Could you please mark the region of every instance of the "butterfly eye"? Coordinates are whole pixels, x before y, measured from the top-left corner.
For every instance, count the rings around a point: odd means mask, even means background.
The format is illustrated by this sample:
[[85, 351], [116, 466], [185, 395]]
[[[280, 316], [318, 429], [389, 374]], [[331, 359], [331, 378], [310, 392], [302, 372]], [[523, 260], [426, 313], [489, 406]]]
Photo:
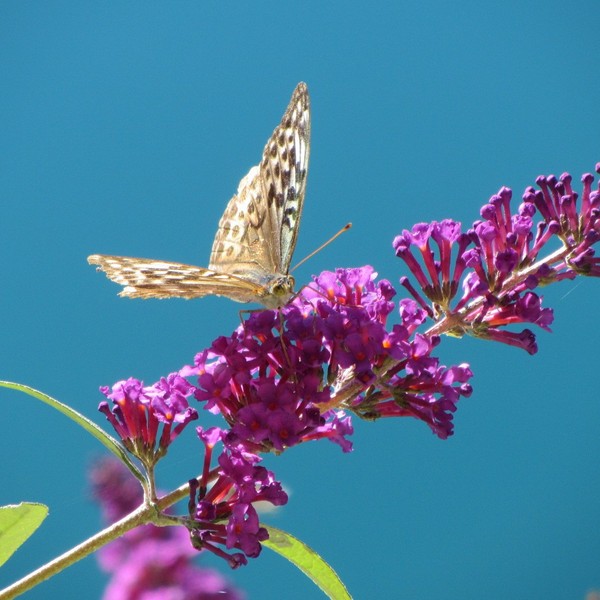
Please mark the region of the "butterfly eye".
[[293, 290], [295, 282], [294, 278], [290, 276], [287, 276], [280, 279], [273, 285], [272, 290], [273, 295], [280, 296], [284, 296], [289, 295]]

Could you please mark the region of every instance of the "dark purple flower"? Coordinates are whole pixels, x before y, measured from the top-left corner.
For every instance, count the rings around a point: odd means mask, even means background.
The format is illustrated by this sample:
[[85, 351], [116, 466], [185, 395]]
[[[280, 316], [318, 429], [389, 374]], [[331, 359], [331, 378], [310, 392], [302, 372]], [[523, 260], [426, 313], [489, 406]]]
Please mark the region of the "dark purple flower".
[[240, 548], [246, 556], [253, 558], [259, 557], [262, 547], [259, 542], [269, 538], [266, 529], [260, 526], [258, 516], [251, 504], [242, 504], [238, 503], [233, 508], [231, 517], [228, 522], [226, 529], [227, 533], [227, 539], [226, 544], [228, 548]]
[[[416, 366], [422, 368], [427, 359], [438, 368], [437, 360], [429, 356], [433, 346], [439, 342], [438, 336], [425, 340], [418, 336], [411, 340], [417, 329], [427, 319], [427, 312], [413, 300], [403, 300], [400, 304], [401, 323], [388, 328], [387, 321], [394, 308], [392, 300], [396, 292], [388, 281], [376, 281], [372, 267], [324, 272], [275, 318], [273, 312], [254, 314], [229, 338], [222, 337], [215, 341], [209, 350], [197, 354], [194, 367], [185, 367], [181, 374], [197, 374], [197, 389], [194, 395], [212, 412], [219, 411], [231, 427], [223, 442], [230, 448], [244, 448], [249, 452], [281, 451], [303, 442], [327, 438], [346, 451], [352, 450], [346, 437], [352, 434], [352, 425], [343, 408], [364, 417], [373, 418], [380, 417], [379, 402], [401, 393], [399, 372], [405, 369], [414, 377], [410, 370]], [[453, 240], [461, 237], [455, 225], [447, 221], [434, 230], [440, 246], [445, 247]], [[393, 416], [386, 405], [385, 416]], [[434, 390], [430, 395], [442, 393]]]
[[[218, 458], [219, 468], [209, 472], [209, 463], [205, 461], [200, 484], [197, 480], [190, 480], [190, 521], [188, 525], [194, 545], [199, 549], [205, 549], [226, 560], [233, 569], [247, 563], [245, 556], [253, 558], [259, 556], [261, 549], [261, 542], [268, 538], [267, 530], [259, 525], [257, 514], [253, 504], [257, 502], [268, 502], [276, 506], [287, 503], [288, 497], [270, 471], [256, 464], [260, 460], [257, 456], [226, 446]], [[207, 455], [212, 455], [215, 441], [224, 439], [223, 432], [198, 428], [198, 433], [207, 450]], [[221, 546], [230, 550], [234, 548], [242, 553], [229, 554]]]

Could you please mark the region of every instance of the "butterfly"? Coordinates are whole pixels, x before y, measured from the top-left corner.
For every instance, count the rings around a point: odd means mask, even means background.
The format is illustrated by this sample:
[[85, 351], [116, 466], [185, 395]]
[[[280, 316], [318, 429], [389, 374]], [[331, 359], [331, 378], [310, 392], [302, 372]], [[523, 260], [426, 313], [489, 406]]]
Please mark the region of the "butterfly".
[[291, 259], [296, 245], [305, 194], [310, 146], [310, 100], [306, 84], [300, 82], [295, 89], [285, 113], [264, 148], [260, 164], [251, 168], [247, 175], [240, 181], [237, 192], [230, 200], [220, 221], [214, 240], [208, 268], [158, 260], [97, 254], [88, 257], [88, 262], [106, 273], [108, 278], [125, 287], [118, 295], [133, 298], [167, 298], [171, 297], [194, 298], [210, 295], [224, 296], [238, 302], [259, 302], [269, 309], [283, 306], [293, 295], [294, 279], [289, 273]]

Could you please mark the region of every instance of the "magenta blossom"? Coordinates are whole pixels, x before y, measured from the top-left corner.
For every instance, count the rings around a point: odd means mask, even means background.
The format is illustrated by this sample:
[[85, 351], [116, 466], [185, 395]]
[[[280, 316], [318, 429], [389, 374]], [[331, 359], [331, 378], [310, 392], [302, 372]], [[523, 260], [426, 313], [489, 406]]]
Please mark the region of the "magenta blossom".
[[[533, 355], [537, 350], [535, 336], [528, 328], [516, 333], [505, 328], [511, 325], [534, 324], [548, 331], [553, 319], [553, 310], [542, 307], [542, 297], [533, 291], [536, 287], [565, 279], [573, 279], [577, 274], [600, 276], [600, 266], [593, 247], [600, 237], [600, 191], [592, 190], [593, 176], [589, 173], [582, 176], [583, 190], [578, 207], [579, 196], [571, 187], [572, 177], [566, 173], [559, 177], [539, 177], [536, 181], [541, 189], [526, 188], [521, 205], [513, 212], [511, 208], [512, 191], [504, 187], [481, 208], [481, 219], [466, 233], [460, 233], [460, 224], [449, 220], [414, 226], [413, 231], [405, 231], [393, 241], [396, 254], [405, 261], [422, 292], [405, 277], [400, 281], [429, 316], [439, 322], [433, 330], [458, 335], [468, 334], [520, 347]], [[540, 252], [552, 243], [556, 246], [547, 259], [539, 261]], [[462, 296], [457, 302], [453, 301], [462, 288]], [[600, 162], [596, 168], [600, 173]]]
[[[288, 497], [270, 471], [256, 464], [260, 459], [256, 456], [226, 446], [218, 458], [219, 467], [213, 471], [209, 470], [215, 444], [225, 438], [225, 433], [216, 427], [205, 430], [198, 426], [198, 435], [205, 447], [205, 457], [202, 477], [199, 483], [197, 479], [190, 480], [189, 525], [192, 541], [196, 548], [211, 551], [216, 555], [225, 559], [232, 568], [236, 568], [247, 563], [247, 557], [255, 558], [260, 554], [262, 547], [260, 543], [269, 537], [265, 527], [260, 526], [254, 503], [266, 501], [276, 506], [287, 504]], [[226, 553], [220, 546], [241, 551], [231, 554]]]
[[[324, 272], [289, 305], [277, 312], [267, 311], [252, 315], [231, 337], [219, 337], [210, 348], [196, 355], [194, 366], [185, 368], [180, 374], [197, 376], [196, 398], [204, 403], [208, 411], [221, 413], [232, 428], [224, 442], [229, 445], [241, 444], [250, 452], [281, 451], [308, 440], [329, 439], [349, 452], [351, 445], [347, 438], [354, 431], [345, 410], [370, 419], [382, 416], [414, 416], [423, 420], [442, 438], [451, 434], [450, 422], [458, 396], [471, 394], [466, 379], [449, 381], [446, 371], [430, 353], [438, 340], [423, 352], [421, 339], [412, 337], [416, 329], [426, 319], [426, 313], [413, 303], [402, 302], [402, 324], [388, 326], [388, 318], [393, 313], [395, 291], [387, 280], [376, 282], [372, 266]], [[401, 370], [418, 365], [425, 380], [421, 386], [400, 375]], [[398, 403], [398, 410], [390, 410], [390, 399]]]
[[[99, 410], [104, 413], [128, 450], [142, 461], [147, 467], [152, 465], [167, 452], [168, 447], [177, 437], [189, 422], [198, 418], [197, 411], [188, 405], [187, 399], [193, 391], [193, 387], [180, 375], [173, 373], [150, 386], [144, 387], [142, 382], [133, 378], [115, 383], [110, 391], [106, 386], [99, 389], [113, 403], [112, 412], [107, 402], [100, 403]], [[159, 436], [161, 425], [162, 431]]]

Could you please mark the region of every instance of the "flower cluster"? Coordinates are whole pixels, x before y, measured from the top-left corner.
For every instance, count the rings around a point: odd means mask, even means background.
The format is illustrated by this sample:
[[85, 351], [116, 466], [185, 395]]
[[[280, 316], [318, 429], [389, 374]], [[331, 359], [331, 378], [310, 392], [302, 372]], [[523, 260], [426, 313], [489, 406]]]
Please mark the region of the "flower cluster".
[[452, 433], [451, 415], [460, 396], [472, 393], [467, 381], [472, 375], [467, 366], [446, 369], [430, 354], [440, 338], [411, 337], [426, 316], [412, 301], [402, 303], [400, 314], [403, 323], [387, 327], [388, 316], [393, 312], [395, 291], [387, 280], [375, 281], [376, 273], [369, 267], [322, 272], [294, 301], [279, 312], [269, 311], [254, 314], [230, 336], [217, 339], [211, 347], [196, 356], [194, 365], [181, 371], [181, 375], [198, 377], [195, 395], [209, 411], [221, 413], [231, 427], [225, 444], [243, 444], [246, 450], [254, 452], [280, 451], [302, 442], [325, 438], [339, 444], [345, 452], [352, 448], [347, 436], [353, 431], [345, 410], [367, 418], [398, 416], [414, 416], [423, 420], [443, 439]]
[[[527, 188], [515, 214], [511, 212], [512, 191], [504, 187], [483, 206], [480, 212], [482, 219], [474, 223], [471, 229], [463, 234], [459, 223], [449, 220], [418, 225], [396, 237], [393, 244], [397, 255], [406, 263], [422, 292], [418, 291], [407, 277], [400, 281], [430, 317], [439, 321], [435, 331], [461, 335], [465, 333], [519, 347], [533, 355], [537, 350], [535, 335], [528, 328], [515, 333], [502, 328], [511, 325], [530, 322], [548, 331], [553, 319], [553, 310], [542, 307], [542, 297], [532, 291], [539, 286], [574, 277], [578, 274], [599, 276], [600, 270], [593, 246], [600, 237], [600, 191], [592, 190], [593, 176], [588, 173], [582, 177], [583, 191], [579, 210], [577, 206], [578, 194], [572, 190], [570, 175], [539, 177], [537, 182], [541, 189]], [[539, 255], [553, 241], [560, 247], [541, 261]], [[456, 303], [451, 305], [462, 284], [463, 293]], [[537, 212], [541, 218], [537, 224], [534, 218]], [[600, 164], [595, 168], [600, 172]]]
[[[218, 458], [219, 467], [211, 472], [210, 468], [214, 446], [226, 436], [218, 427], [207, 430], [198, 427], [198, 434], [205, 447], [204, 464], [201, 487], [196, 479], [190, 480], [190, 519], [180, 520], [189, 528], [195, 548], [208, 550], [227, 560], [233, 568], [247, 563], [246, 556], [257, 557], [261, 550], [260, 542], [268, 537], [266, 530], [258, 525], [258, 517], [253, 503], [267, 501], [277, 506], [287, 503], [287, 496], [271, 473], [263, 467], [255, 465], [261, 458], [241, 448], [237, 449], [230, 442]], [[142, 382], [133, 378], [116, 383], [110, 392], [106, 386], [100, 389], [114, 404], [112, 413], [105, 401], [98, 407], [108, 418], [128, 450], [142, 461], [150, 475], [156, 462], [164, 456], [169, 446], [190, 421], [197, 418], [197, 412], [188, 406], [187, 399], [196, 389], [179, 374], [172, 374], [151, 386], [144, 387]], [[124, 503], [122, 496], [115, 499], [113, 487], [104, 497], [100, 485], [98, 494], [104, 501], [109, 516], [117, 518]], [[230, 555], [220, 549], [219, 544], [229, 549], [238, 548], [243, 552]], [[148, 546], [148, 563], [154, 546]], [[162, 434], [158, 437], [159, 423], [163, 424]], [[130, 493], [131, 489], [124, 486], [122, 491]]]
[[[186, 529], [181, 527], [160, 527], [146, 525], [130, 531], [101, 549], [97, 556], [102, 569], [112, 576], [103, 596], [105, 600], [127, 600], [133, 598], [177, 598], [182, 600], [209, 599], [239, 600], [243, 597], [223, 576], [213, 569], [201, 568], [192, 563], [198, 553], [191, 547]], [[100, 503], [107, 522], [111, 523], [127, 514], [142, 502], [142, 494], [138, 483], [121, 463], [113, 459], [106, 459], [95, 464], [90, 473], [93, 494]]]
[[[275, 506], [287, 504], [288, 497], [270, 471], [256, 464], [261, 460], [257, 457], [240, 449], [234, 449], [226, 446], [218, 458], [219, 466], [215, 473], [209, 470], [214, 446], [225, 438], [225, 431], [215, 427], [205, 430], [198, 426], [197, 433], [205, 448], [205, 455], [203, 473], [199, 481], [195, 479], [190, 480], [189, 526], [192, 542], [196, 548], [208, 550], [227, 560], [232, 569], [247, 563], [246, 557], [258, 557], [262, 548], [260, 542], [268, 538], [267, 530], [260, 525], [254, 503], [267, 501]], [[227, 554], [220, 549], [218, 545], [224, 545], [227, 549], [238, 548], [242, 553]]]
[[[120, 381], [113, 385], [112, 390], [104, 386], [99, 389], [113, 403], [112, 412], [107, 401], [100, 402], [99, 409], [107, 418], [129, 451], [143, 462], [147, 468], [151, 468], [166, 453], [169, 446], [178, 436], [189, 422], [198, 418], [197, 411], [188, 405], [187, 399], [193, 391], [193, 387], [180, 375], [174, 373], [146, 388], [141, 381], [131, 378], [125, 381]], [[162, 423], [162, 432], [158, 438], [159, 427]]]

